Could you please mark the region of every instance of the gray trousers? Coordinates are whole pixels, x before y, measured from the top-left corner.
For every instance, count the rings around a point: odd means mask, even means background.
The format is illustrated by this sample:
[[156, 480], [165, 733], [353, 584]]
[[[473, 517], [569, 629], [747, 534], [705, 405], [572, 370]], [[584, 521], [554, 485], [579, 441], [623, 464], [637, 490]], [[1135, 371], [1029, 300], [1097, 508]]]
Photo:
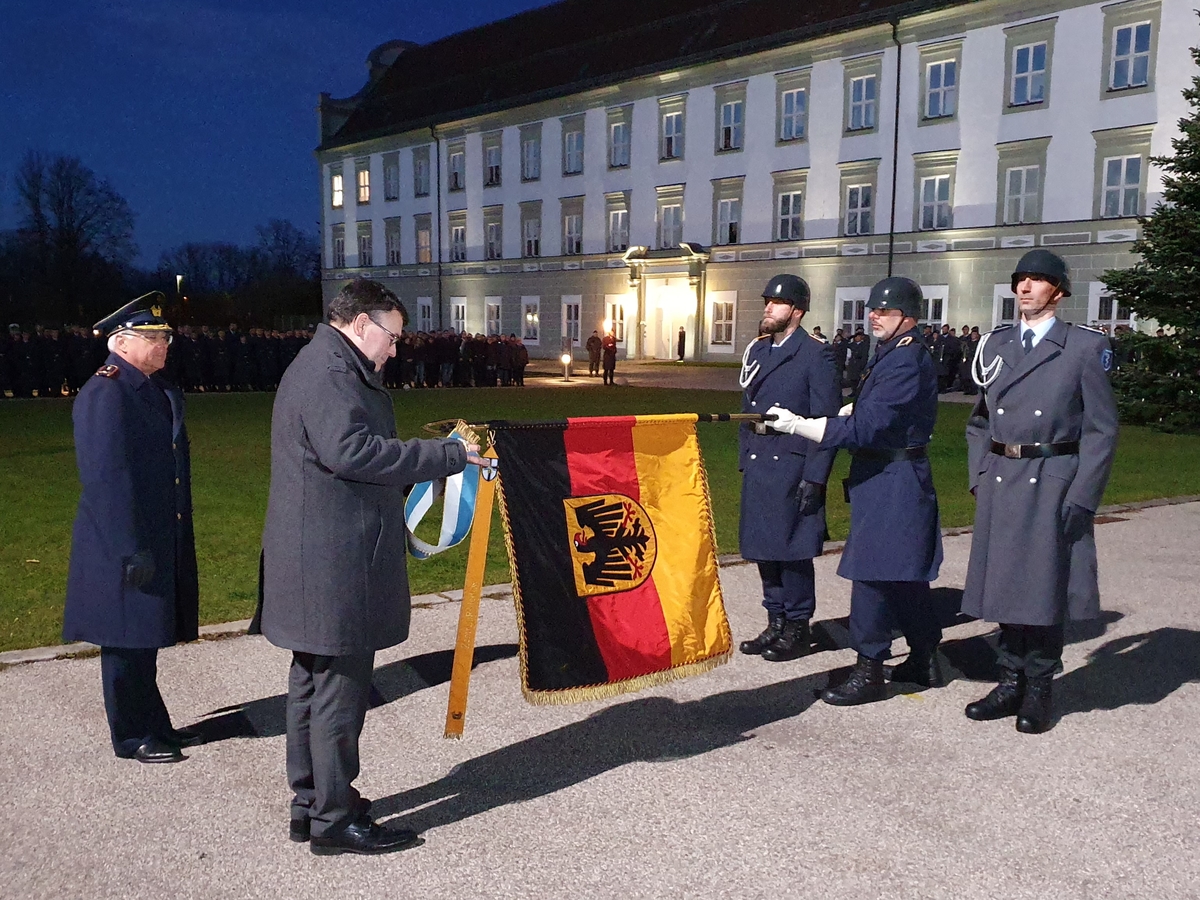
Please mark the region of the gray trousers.
[[367, 710], [374, 660], [374, 652], [333, 657], [294, 652], [289, 677], [286, 713], [287, 734], [286, 751], [287, 774], [293, 793], [291, 818], [309, 818], [312, 836], [318, 837], [335, 832], [353, 820], [360, 795], [352, 785], [360, 770], [359, 741]]

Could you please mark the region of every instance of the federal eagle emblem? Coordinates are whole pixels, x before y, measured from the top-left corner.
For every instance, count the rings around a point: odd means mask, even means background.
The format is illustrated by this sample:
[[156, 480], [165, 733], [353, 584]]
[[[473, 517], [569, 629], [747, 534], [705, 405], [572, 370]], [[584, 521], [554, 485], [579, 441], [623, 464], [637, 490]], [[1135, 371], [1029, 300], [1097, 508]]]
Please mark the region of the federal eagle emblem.
[[577, 593], [580, 597], [626, 591], [641, 585], [649, 576], [656, 560], [657, 544], [652, 523], [645, 509], [630, 497], [620, 493], [564, 498], [567, 526], [567, 535]]

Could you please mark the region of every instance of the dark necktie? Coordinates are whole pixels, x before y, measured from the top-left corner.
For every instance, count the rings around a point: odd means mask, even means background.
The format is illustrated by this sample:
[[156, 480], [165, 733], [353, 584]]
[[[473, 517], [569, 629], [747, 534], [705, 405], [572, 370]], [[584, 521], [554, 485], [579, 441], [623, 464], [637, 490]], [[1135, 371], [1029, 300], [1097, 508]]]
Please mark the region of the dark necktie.
[[1023, 337], [1024, 352], [1027, 354], [1031, 353], [1033, 349], [1033, 334], [1032, 330], [1026, 330]]

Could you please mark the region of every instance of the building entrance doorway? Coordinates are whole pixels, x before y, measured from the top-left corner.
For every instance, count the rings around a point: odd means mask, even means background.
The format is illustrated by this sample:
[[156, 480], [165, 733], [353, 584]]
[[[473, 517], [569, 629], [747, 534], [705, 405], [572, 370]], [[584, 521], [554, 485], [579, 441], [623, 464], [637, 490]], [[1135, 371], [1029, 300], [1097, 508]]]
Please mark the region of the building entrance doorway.
[[694, 359], [696, 355], [694, 334], [696, 306], [696, 292], [686, 276], [673, 277], [649, 277], [646, 284], [647, 324], [645, 352], [646, 357], [665, 360], [678, 358], [677, 348], [680, 328], [685, 329], [685, 359]]

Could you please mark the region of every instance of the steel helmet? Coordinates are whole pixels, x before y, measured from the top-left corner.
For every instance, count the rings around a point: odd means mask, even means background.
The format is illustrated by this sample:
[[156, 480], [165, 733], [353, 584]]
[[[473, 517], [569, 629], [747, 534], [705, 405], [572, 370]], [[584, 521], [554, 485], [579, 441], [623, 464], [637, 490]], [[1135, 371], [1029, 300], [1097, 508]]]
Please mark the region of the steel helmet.
[[764, 300], [785, 303], [789, 303], [793, 306], [806, 312], [810, 309], [811, 296], [809, 287], [803, 278], [790, 274], [781, 274], [772, 278], [767, 284], [763, 291], [762, 296]]
[[1022, 275], [1040, 275], [1054, 283], [1062, 292], [1064, 297], [1071, 296], [1071, 285], [1067, 265], [1060, 256], [1044, 248], [1037, 248], [1024, 253], [1012, 275], [1011, 288], [1015, 292]]
[[923, 313], [924, 299], [920, 286], [913, 280], [900, 276], [891, 276], [880, 281], [872, 288], [866, 305], [867, 309], [900, 309], [906, 317], [920, 319]]

